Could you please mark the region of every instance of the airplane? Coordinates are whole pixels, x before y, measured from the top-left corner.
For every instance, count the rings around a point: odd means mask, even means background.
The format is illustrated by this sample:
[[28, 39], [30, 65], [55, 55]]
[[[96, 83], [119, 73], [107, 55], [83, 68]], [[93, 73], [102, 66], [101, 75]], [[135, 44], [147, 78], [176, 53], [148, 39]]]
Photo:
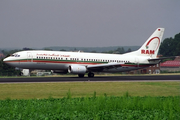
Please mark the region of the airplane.
[[157, 28], [154, 32], [147, 40], [138, 50], [131, 52], [123, 54], [117, 54], [95, 53], [78, 52], [56, 51], [34, 50], [23, 51], [17, 52], [6, 58], [3, 61], [7, 64], [11, 66], [23, 69], [36, 70], [34, 69], [43, 70], [53, 70], [53, 72], [58, 73], [69, 73], [76, 74], [80, 77], [82, 78], [87, 73], [88, 73], [88, 77], [94, 77], [94, 72], [107, 72], [105, 73], [121, 72], [135, 70], [140, 69], [158, 64], [161, 60], [160, 58], [157, 58], [157, 56], [165, 28]]

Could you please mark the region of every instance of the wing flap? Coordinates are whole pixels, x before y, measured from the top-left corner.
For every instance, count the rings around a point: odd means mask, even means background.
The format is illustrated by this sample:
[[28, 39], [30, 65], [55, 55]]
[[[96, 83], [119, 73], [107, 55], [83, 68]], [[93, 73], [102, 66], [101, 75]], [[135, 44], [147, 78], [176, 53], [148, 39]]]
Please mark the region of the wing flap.
[[87, 68], [88, 70], [93, 71], [102, 71], [104, 69], [110, 69], [115, 68], [122, 67], [121, 64], [123, 63], [109, 63], [107, 64], [92, 65], [88, 65]]

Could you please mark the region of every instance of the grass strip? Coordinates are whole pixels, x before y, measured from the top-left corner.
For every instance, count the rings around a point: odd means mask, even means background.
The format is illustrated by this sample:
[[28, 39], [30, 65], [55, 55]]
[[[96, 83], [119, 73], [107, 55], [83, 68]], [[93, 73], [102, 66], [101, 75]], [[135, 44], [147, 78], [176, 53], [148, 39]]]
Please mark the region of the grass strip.
[[74, 97], [85, 97], [92, 96], [94, 91], [96, 91], [96, 95], [99, 96], [103, 95], [106, 93], [107, 96], [123, 96], [124, 93], [128, 91], [129, 95], [132, 96], [180, 96], [180, 82], [62, 82], [60, 83], [24, 83], [16, 84], [18, 83], [8, 84], [0, 84], [0, 100], [3, 100], [8, 98], [11, 99], [40, 99], [52, 97], [55, 98], [61, 98], [65, 97], [69, 90], [71, 91], [71, 96]]

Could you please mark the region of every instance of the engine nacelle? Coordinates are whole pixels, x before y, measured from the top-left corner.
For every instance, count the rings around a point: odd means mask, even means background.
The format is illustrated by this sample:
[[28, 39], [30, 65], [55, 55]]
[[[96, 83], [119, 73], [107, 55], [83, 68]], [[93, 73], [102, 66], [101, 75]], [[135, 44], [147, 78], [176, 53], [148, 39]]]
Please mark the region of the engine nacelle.
[[87, 70], [88, 69], [84, 66], [76, 65], [71, 65], [70, 67], [69, 65], [68, 71], [69, 73], [78, 74], [85, 74]]

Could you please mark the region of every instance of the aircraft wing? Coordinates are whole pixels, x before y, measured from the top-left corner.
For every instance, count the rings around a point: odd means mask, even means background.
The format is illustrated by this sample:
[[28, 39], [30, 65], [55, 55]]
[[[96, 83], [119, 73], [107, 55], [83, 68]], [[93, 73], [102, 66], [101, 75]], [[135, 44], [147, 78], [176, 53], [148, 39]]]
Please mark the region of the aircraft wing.
[[110, 69], [114, 68], [123, 67], [120, 65], [125, 63], [109, 63], [107, 64], [93, 65], [88, 65], [87, 68], [89, 71], [102, 71], [104, 69]]

